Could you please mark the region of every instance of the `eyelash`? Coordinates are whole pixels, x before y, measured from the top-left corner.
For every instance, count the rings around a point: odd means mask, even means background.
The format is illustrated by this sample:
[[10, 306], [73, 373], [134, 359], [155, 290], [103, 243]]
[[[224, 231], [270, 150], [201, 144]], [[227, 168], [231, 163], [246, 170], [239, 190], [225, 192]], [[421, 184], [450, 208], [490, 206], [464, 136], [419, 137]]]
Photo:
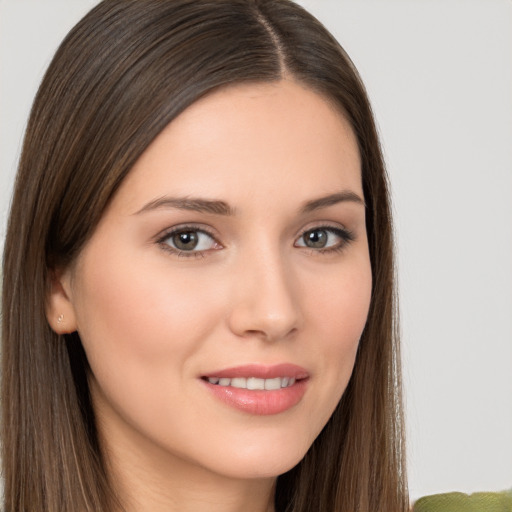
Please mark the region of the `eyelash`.
[[339, 226], [321, 225], [304, 230], [298, 239], [299, 240], [303, 239], [306, 233], [317, 231], [326, 231], [334, 234], [341, 240], [333, 246], [322, 248], [315, 248], [304, 246], [298, 246], [307, 250], [311, 253], [316, 254], [332, 254], [341, 253], [350, 243], [354, 242], [356, 238], [353, 232], [345, 228], [340, 228]]
[[166, 241], [173, 236], [182, 233], [192, 232], [205, 234], [211, 238], [216, 243], [220, 246], [213, 233], [202, 227], [199, 227], [195, 225], [183, 225], [178, 227], [169, 229], [162, 236], [158, 238], [157, 242], [163, 250], [179, 257], [190, 258], [205, 258], [205, 251], [186, 251], [171, 247]]
[[[205, 253], [209, 250], [196, 250], [186, 251], [175, 248], [171, 246], [166, 241], [173, 236], [182, 233], [192, 232], [204, 234], [208, 236], [217, 244], [222, 248], [221, 244], [217, 241], [214, 234], [206, 229], [195, 225], [183, 225], [178, 227], [170, 229], [157, 239], [156, 242], [163, 250], [179, 257], [190, 258], [205, 258]], [[294, 244], [294, 246], [304, 249], [313, 254], [333, 254], [342, 252], [346, 247], [356, 239], [354, 233], [344, 228], [327, 225], [320, 225], [304, 230], [297, 240], [302, 240], [304, 236], [308, 233], [316, 231], [326, 231], [335, 235], [340, 239], [340, 242], [332, 246], [321, 248], [314, 248], [306, 246], [298, 246]]]

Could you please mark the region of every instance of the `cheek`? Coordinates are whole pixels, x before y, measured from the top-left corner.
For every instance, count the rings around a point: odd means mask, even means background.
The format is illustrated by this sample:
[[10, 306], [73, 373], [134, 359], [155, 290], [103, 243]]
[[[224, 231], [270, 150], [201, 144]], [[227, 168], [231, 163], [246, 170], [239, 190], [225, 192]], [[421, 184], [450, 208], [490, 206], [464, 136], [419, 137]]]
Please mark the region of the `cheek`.
[[98, 263], [81, 268], [81, 280], [77, 287], [80, 291], [77, 301], [77, 312], [80, 330], [86, 338], [99, 338], [93, 332], [101, 333], [102, 343], [107, 343], [126, 346], [130, 349], [139, 350], [142, 357], [148, 350], [168, 349], [171, 342], [180, 346], [179, 340], [188, 337], [192, 338], [202, 327], [197, 321], [198, 312], [207, 323], [209, 312], [199, 305], [208, 303], [208, 297], [196, 281], [188, 279], [184, 273], [172, 273], [153, 264], [145, 262], [143, 258], [126, 258], [111, 251], [108, 259], [88, 258]]
[[148, 264], [142, 259], [127, 259], [111, 251], [108, 258], [88, 257], [96, 265], [82, 266], [78, 288], [80, 292], [76, 302], [78, 330], [92, 370], [96, 380], [106, 387], [122, 386], [134, 393], [152, 395], [147, 388], [152, 386], [169, 387], [187, 371], [187, 361], [213, 329], [213, 323], [221, 316], [217, 309], [217, 302], [195, 281], [180, 273], [172, 274], [154, 264]]
[[215, 330], [215, 325], [222, 316], [214, 296], [214, 289], [201, 286], [202, 279], [193, 279], [185, 272], [173, 273], [166, 267], [134, 257], [128, 260], [113, 252], [107, 258], [91, 257], [82, 268], [77, 288], [80, 292], [76, 304], [80, 336], [91, 368], [91, 389], [97, 415], [111, 432], [117, 432], [118, 425], [129, 424], [135, 432], [146, 432], [150, 438], [171, 443], [170, 432], [181, 432], [182, 438], [187, 439], [188, 430], [183, 428], [175, 411], [180, 410], [189, 424], [200, 421], [191, 405], [195, 403], [189, 396], [191, 378], [196, 369], [193, 364], [201, 346]]
[[359, 265], [349, 265], [330, 275], [326, 274], [321, 280], [317, 278], [316, 286], [310, 285], [307, 294], [309, 305], [307, 309], [316, 319], [315, 325], [323, 332], [322, 340], [335, 351], [343, 352], [347, 348], [357, 344], [366, 323], [371, 297], [372, 280], [369, 260], [364, 258]]
[[323, 407], [319, 407], [319, 415], [326, 421], [338, 403], [347, 385], [353, 370], [360, 338], [365, 326], [370, 305], [372, 284], [370, 262], [357, 266], [352, 266], [335, 277], [324, 281], [316, 288], [317, 292], [309, 294], [309, 315], [315, 315], [316, 320], [310, 323], [315, 326], [317, 345], [315, 349], [319, 358], [322, 362], [325, 401]]

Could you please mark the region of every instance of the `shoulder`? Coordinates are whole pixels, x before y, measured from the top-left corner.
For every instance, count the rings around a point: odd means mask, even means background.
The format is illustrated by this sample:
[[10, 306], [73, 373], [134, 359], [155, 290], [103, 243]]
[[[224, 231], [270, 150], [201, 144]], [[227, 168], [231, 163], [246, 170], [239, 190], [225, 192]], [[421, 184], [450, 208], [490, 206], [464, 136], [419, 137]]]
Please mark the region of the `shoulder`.
[[439, 494], [423, 497], [416, 501], [413, 508], [413, 512], [512, 512], [512, 489], [504, 492], [478, 492], [470, 495], [458, 492]]

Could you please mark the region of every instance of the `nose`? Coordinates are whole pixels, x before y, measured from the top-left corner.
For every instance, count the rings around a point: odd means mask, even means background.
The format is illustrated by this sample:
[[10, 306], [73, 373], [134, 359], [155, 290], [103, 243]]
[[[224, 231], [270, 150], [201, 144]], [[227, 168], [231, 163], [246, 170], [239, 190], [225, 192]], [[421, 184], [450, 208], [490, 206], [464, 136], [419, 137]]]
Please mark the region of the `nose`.
[[300, 297], [297, 280], [293, 277], [293, 271], [278, 254], [260, 254], [249, 259], [242, 261], [232, 276], [233, 301], [228, 320], [230, 330], [238, 336], [246, 338], [251, 337], [260, 338], [267, 341], [276, 341], [290, 337], [294, 333], [300, 328], [302, 320], [300, 305]]

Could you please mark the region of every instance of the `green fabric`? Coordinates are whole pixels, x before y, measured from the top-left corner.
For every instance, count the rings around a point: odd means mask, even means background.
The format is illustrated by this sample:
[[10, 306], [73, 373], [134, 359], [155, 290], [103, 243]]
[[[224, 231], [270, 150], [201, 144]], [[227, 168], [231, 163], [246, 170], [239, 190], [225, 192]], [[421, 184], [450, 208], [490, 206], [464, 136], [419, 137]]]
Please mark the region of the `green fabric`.
[[427, 496], [419, 499], [415, 504], [413, 510], [415, 512], [512, 512], [512, 490], [499, 493], [484, 492], [480, 492], [469, 495], [463, 493], [457, 492]]

